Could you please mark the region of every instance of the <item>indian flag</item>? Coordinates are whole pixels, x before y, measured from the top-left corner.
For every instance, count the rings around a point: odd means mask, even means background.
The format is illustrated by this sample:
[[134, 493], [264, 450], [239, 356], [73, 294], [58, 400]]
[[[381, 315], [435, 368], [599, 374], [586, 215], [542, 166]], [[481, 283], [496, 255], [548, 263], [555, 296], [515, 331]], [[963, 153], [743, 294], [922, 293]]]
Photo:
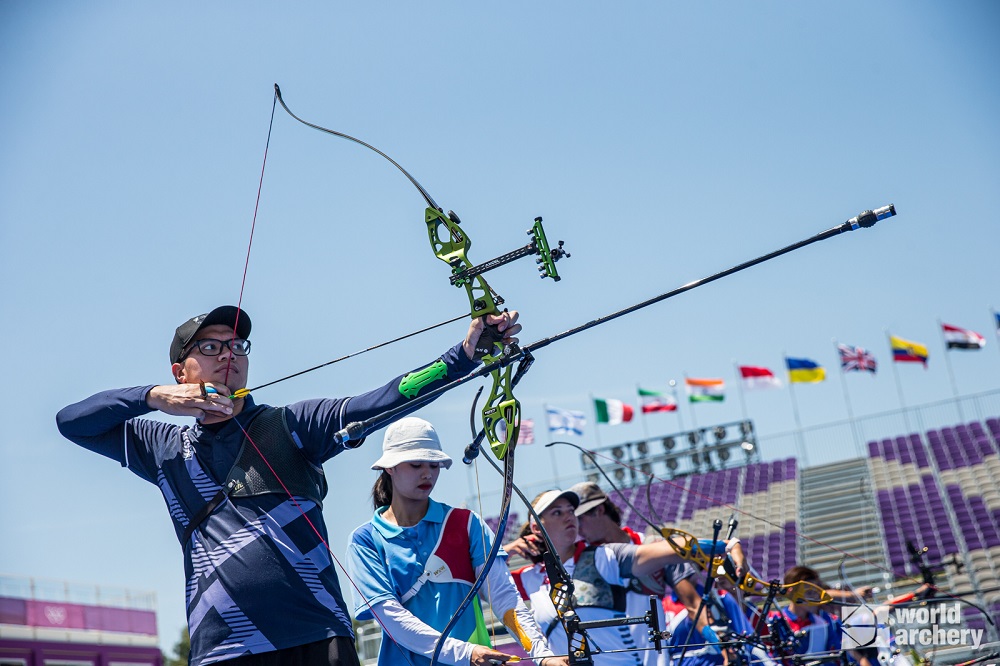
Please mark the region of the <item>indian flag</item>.
[[690, 402], [720, 402], [724, 400], [724, 380], [720, 379], [708, 379], [686, 378], [685, 381]]
[[669, 412], [673, 412], [677, 411], [677, 404], [673, 396], [663, 392], [644, 389], [640, 387], [638, 392], [642, 405], [642, 413]]
[[617, 425], [626, 422], [630, 422], [634, 415], [634, 411], [633, 407], [619, 400], [613, 399], [594, 399], [595, 406], [596, 422], [611, 425]]

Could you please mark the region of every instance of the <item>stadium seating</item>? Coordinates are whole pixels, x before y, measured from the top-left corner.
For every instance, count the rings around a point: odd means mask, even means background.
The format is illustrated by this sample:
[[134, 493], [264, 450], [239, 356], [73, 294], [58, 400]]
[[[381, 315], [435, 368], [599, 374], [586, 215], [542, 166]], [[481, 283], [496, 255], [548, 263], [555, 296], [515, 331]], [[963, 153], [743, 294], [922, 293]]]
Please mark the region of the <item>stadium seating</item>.
[[745, 551], [759, 574], [767, 579], [778, 578], [798, 560], [796, 529], [799, 508], [796, 460], [789, 459], [687, 476], [671, 481], [656, 481], [649, 486], [648, 493], [653, 508], [649, 510], [646, 486], [623, 489], [622, 493], [635, 507], [639, 513], [633, 512], [615, 491], [608, 496], [623, 509], [622, 523], [641, 533], [647, 526], [638, 513], [701, 537], [710, 536], [714, 519], [721, 519], [725, 525], [736, 507], [747, 514], [736, 514], [740, 522], [738, 532]]
[[[907, 552], [906, 541], [928, 549], [927, 561], [934, 564], [955, 562], [937, 582], [949, 594], [968, 595], [975, 589], [981, 590], [984, 597], [966, 596], [970, 600], [984, 601], [990, 613], [1000, 622], [1000, 444], [1000, 418], [989, 418], [982, 422], [972, 422], [868, 442], [867, 474], [860, 465], [858, 483], [870, 482], [881, 524], [888, 567], [898, 577], [920, 577]], [[796, 532], [803, 529], [802, 504], [816, 493], [800, 487], [803, 476], [794, 458], [698, 474], [610, 492], [609, 497], [622, 509], [622, 524], [640, 532], [647, 531], [642, 515], [702, 537], [709, 536], [715, 518], [726, 523], [736, 507], [741, 512], [738, 532], [750, 562], [764, 579], [780, 578], [786, 569], [800, 562], [804, 550]], [[963, 608], [964, 621], [969, 628], [982, 628], [986, 621], [974, 608]], [[506, 539], [514, 538], [520, 523], [512, 515]], [[497, 519], [486, 519], [494, 529]]]
[[[508, 521], [506, 527], [504, 536], [501, 542], [505, 544], [516, 539], [523, 523], [519, 520], [519, 514], [514, 511], [510, 511]], [[491, 530], [495, 533], [499, 524], [499, 516], [484, 517], [484, 521]]]
[[[919, 574], [909, 562], [906, 541], [928, 548], [928, 561], [935, 563], [966, 550], [971, 568], [950, 573], [948, 590], [954, 594], [967, 594], [977, 587], [982, 590], [996, 590], [1000, 584], [1000, 491], [996, 485], [1000, 475], [1000, 419], [990, 418], [984, 424], [977, 422], [928, 430], [924, 438], [916, 434], [869, 442], [869, 463], [885, 533], [886, 548], [892, 570], [898, 576]], [[986, 622], [975, 609], [967, 608], [963, 612], [969, 627], [982, 628]], [[995, 592], [987, 596], [987, 604], [993, 616], [1000, 617], [1000, 598]]]

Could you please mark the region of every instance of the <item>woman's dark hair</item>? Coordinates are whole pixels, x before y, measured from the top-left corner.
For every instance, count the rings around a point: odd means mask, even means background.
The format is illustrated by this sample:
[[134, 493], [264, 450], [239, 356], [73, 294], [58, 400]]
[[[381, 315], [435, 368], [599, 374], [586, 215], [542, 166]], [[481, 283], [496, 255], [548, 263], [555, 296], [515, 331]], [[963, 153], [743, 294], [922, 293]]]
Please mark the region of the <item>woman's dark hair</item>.
[[374, 483], [371, 494], [373, 504], [375, 509], [385, 506], [391, 505], [393, 494], [392, 477], [384, 468], [381, 473]]
[[[606, 499], [604, 503], [598, 506], [603, 507], [604, 513], [617, 525], [621, 526], [621, 513], [619, 507], [609, 499]], [[588, 513], [595, 510], [597, 507], [587, 512]]]

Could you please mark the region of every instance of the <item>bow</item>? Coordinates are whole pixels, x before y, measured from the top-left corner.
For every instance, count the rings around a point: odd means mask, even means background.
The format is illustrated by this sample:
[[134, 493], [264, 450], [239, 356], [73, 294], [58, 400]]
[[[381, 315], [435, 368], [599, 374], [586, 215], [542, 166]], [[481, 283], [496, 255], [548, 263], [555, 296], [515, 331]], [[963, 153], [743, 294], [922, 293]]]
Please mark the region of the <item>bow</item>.
[[[828, 593], [814, 584], [803, 581], [783, 585], [777, 580], [766, 582], [750, 569], [748, 564], [744, 563], [745, 572], [737, 572], [732, 560], [725, 554], [716, 555], [715, 550], [717, 544], [716, 540], [702, 541], [685, 531], [657, 524], [653, 522], [638, 510], [612, 480], [595, 458], [594, 453], [573, 443], [561, 441], [548, 443], [546, 447], [560, 444], [573, 447], [590, 461], [630, 509], [668, 542], [679, 555], [707, 572], [710, 581], [717, 573], [731, 583], [736, 590], [751, 595], [766, 596], [765, 609], [770, 607], [775, 597], [780, 594], [794, 602], [809, 605], [820, 605], [833, 601]], [[752, 636], [734, 634], [733, 646], [756, 645], [767, 647], [761, 635], [761, 631], [767, 620], [763, 615], [754, 626]], [[707, 599], [708, 584], [706, 581], [706, 594], [702, 598], [702, 602], [692, 619], [691, 629], [682, 649], [680, 661], [689, 648], [694, 646], [690, 641], [696, 618], [700, 615]], [[730, 536], [736, 525], [734, 518], [730, 523]]]
[[[463, 379], [490, 374], [494, 384], [482, 412], [485, 436], [498, 459], [505, 460], [505, 499], [501, 504], [502, 519], [499, 534], [503, 534], [509, 512], [514, 463], [514, 449], [520, 425], [520, 404], [513, 393], [513, 386], [533, 362], [530, 353], [522, 353], [514, 343], [503, 344], [503, 335], [496, 326], [487, 322], [486, 315], [499, 315], [503, 299], [489, 285], [481, 274], [527, 255], [537, 255], [539, 276], [560, 280], [554, 262], [571, 255], [564, 250], [562, 240], [555, 249], [549, 246], [540, 218], [536, 218], [528, 234], [531, 238], [527, 245], [480, 265], [473, 265], [466, 256], [472, 242], [461, 228], [458, 216], [450, 210], [447, 216], [421, 184], [399, 164], [382, 151], [354, 137], [305, 121], [292, 112], [282, 98], [279, 86], [275, 84], [275, 97], [268, 134], [268, 144], [277, 102], [294, 119], [311, 128], [355, 142], [379, 154], [399, 169], [416, 188], [426, 202], [425, 222], [433, 253], [452, 268], [451, 283], [466, 290], [469, 300], [471, 318], [482, 318], [484, 329], [476, 346], [474, 359], [485, 362], [482, 368]], [[412, 400], [404, 406], [407, 412], [418, 408], [437, 396], [438, 391], [420, 396], [427, 385], [444, 377], [447, 369], [441, 361], [406, 376], [400, 381], [399, 392]], [[485, 566], [466, 599], [440, 637], [432, 661], [436, 661], [444, 641], [486, 577], [499, 545], [499, 535]], [[457, 320], [452, 319], [257, 387], [261, 388]], [[284, 483], [244, 428], [243, 433], [284, 488]], [[355, 429], [353, 437], [338, 432], [340, 442], [352, 449], [360, 437]], [[314, 526], [314, 529], [334, 561], [348, 574]], [[396, 417], [398, 411], [378, 416], [384, 425]], [[241, 389], [229, 397], [242, 399], [254, 389]], [[238, 308], [240, 312], [247, 271], [245, 265]], [[257, 199], [259, 203], [267, 152], [266, 147]], [[251, 247], [257, 212], [256, 206], [250, 236]], [[512, 375], [514, 360], [520, 361], [517, 373]], [[392, 637], [383, 624], [383, 632], [393, 641]]]
[[[539, 275], [560, 280], [555, 264], [559, 259], [571, 256], [564, 249], [562, 240], [555, 249], [550, 248], [539, 216], [528, 233], [532, 240], [527, 245], [478, 265], [472, 264], [467, 255], [472, 240], [461, 227], [461, 219], [452, 211], [445, 213], [428, 192], [407, 170], [381, 150], [355, 137], [305, 121], [290, 110], [282, 97], [279, 86], [275, 84], [275, 98], [291, 117], [310, 128], [354, 142], [382, 156], [400, 171], [417, 189], [427, 204], [424, 219], [429, 240], [435, 257], [451, 266], [451, 285], [464, 288], [467, 294], [472, 319], [481, 318], [485, 327], [476, 350], [476, 360], [482, 360], [492, 379], [492, 387], [481, 413], [487, 440], [497, 458], [503, 460], [517, 439], [520, 425], [520, 403], [513, 394], [512, 361], [523, 357], [516, 343], [503, 344], [503, 336], [496, 327], [487, 323], [486, 316], [502, 314], [499, 306], [505, 302], [490, 286], [483, 276], [485, 272], [528, 255], [536, 255]], [[399, 390], [408, 397], [417, 397], [426, 385], [444, 376], [444, 364], [433, 364], [427, 368], [404, 378]]]
[[[564, 566], [558, 553], [531, 502], [513, 482], [511, 487], [525, 505], [529, 514], [538, 526], [545, 546], [543, 557], [546, 573], [550, 583], [549, 596], [559, 621], [567, 635], [568, 655], [571, 666], [593, 666], [593, 655], [590, 638], [582, 626], [574, 608], [574, 597], [575, 587], [573, 579]], [[500, 474], [506, 475], [493, 460], [486, 458], [487, 462]], [[658, 623], [658, 614], [651, 607], [652, 623]], [[503, 537], [503, 531], [498, 528], [497, 535], [498, 540]], [[659, 635], [659, 626], [650, 625]], [[659, 636], [657, 636], [657, 649], [659, 649]]]
[[[462, 227], [458, 215], [451, 211], [445, 214], [428, 192], [407, 170], [381, 150], [352, 136], [305, 121], [292, 112], [283, 99], [279, 86], [275, 84], [276, 99], [290, 116], [311, 128], [352, 141], [381, 155], [403, 173], [419, 192], [427, 204], [424, 219], [433, 254], [451, 267], [450, 284], [465, 289], [470, 307], [470, 317], [482, 319], [485, 328], [476, 348], [475, 358], [483, 361], [491, 376], [492, 386], [481, 413], [484, 435], [497, 459], [504, 461], [504, 490], [497, 533], [481, 572], [439, 637], [430, 664], [437, 663], [444, 642], [482, 586], [496, 557], [509, 515], [514, 467], [514, 450], [520, 428], [520, 403], [513, 391], [515, 383], [531, 364], [514, 343], [503, 344], [503, 336], [496, 326], [488, 323], [487, 316], [501, 314], [500, 306], [505, 302], [482, 277], [485, 272], [525, 256], [536, 255], [539, 275], [560, 280], [555, 262], [568, 255], [561, 240], [555, 249], [550, 248], [539, 216], [528, 231], [530, 242], [523, 247], [476, 266], [467, 258], [472, 241]], [[427, 385], [446, 376], [446, 367], [440, 362], [403, 377], [399, 391], [409, 398], [417, 398]], [[512, 362], [515, 358], [521, 360], [516, 376]]]
[[[499, 331], [487, 327], [476, 350], [476, 358], [485, 362], [480, 370], [433, 390], [423, 391], [428, 384], [444, 377], [444, 367], [436, 364], [405, 377], [400, 387], [402, 394], [414, 399], [403, 408], [381, 414], [363, 423], [352, 424], [337, 435], [338, 441], [350, 447], [365, 434], [390, 422], [404, 410], [411, 411], [443, 393], [475, 377], [491, 374], [492, 387], [481, 413], [484, 436], [497, 458], [505, 461], [505, 488], [497, 540], [501, 537], [509, 514], [510, 490], [513, 486], [513, 451], [520, 425], [520, 404], [512, 392], [517, 379], [532, 362], [531, 352], [559, 340], [804, 246], [861, 227], [872, 227], [877, 221], [896, 214], [891, 205], [872, 211], [866, 211], [846, 222], [816, 236], [653, 298], [539, 341], [522, 349], [514, 344], [504, 345]], [[296, 116], [283, 101], [279, 87], [275, 84], [275, 96], [287, 113], [300, 122], [314, 129], [355, 142], [381, 155], [409, 179], [427, 203], [425, 223], [434, 255], [451, 267], [451, 284], [466, 289], [472, 318], [499, 314], [503, 299], [496, 294], [481, 275], [489, 270], [529, 254], [537, 254], [540, 274], [558, 280], [554, 263], [566, 254], [561, 241], [556, 249], [549, 248], [539, 217], [530, 233], [533, 238], [527, 246], [476, 266], [469, 261], [467, 255], [471, 242], [460, 226], [459, 217], [449, 210], [447, 216], [429, 194], [403, 167], [377, 148], [351, 136], [310, 123]], [[562, 608], [564, 617], [572, 613], [565, 586], [561, 581], [553, 585], [553, 603]], [[743, 578], [742, 584], [757, 590], [762, 583], [757, 577]], [[434, 663], [450, 628], [442, 634], [435, 652]], [[812, 592], [799, 592], [802, 599], [816, 595]], [[475, 441], [472, 453], [467, 459], [473, 458], [479, 449]], [[513, 368], [514, 361], [520, 361], [516, 374]], [[495, 557], [497, 543], [493, 544], [491, 556]], [[489, 567], [484, 567], [480, 579], [485, 577]], [[710, 555], [708, 565], [715, 561]], [[460, 612], [453, 617], [454, 624]]]
[[[546, 446], [561, 444], [575, 448], [590, 461], [633, 513], [668, 539], [677, 552], [686, 553], [686, 557], [700, 567], [715, 566], [717, 571], [735, 585], [737, 590], [751, 595], [772, 597], [780, 594], [792, 602], [804, 605], [849, 605], [834, 599], [828, 592], [820, 587], [805, 581], [782, 585], [777, 581], [766, 582], [750, 568], [744, 576], [735, 576], [728, 558], [711, 557], [705, 552], [710, 546], [684, 531], [673, 528], [663, 528], [653, 523], [630, 502], [627, 494], [617, 487], [596, 459], [595, 453], [570, 442], [552, 442]], [[934, 569], [925, 562], [926, 548], [919, 549], [907, 542], [911, 562], [920, 572], [924, 591], [922, 595], [911, 593], [888, 603], [894, 606], [899, 606], [912, 603], [924, 603], [924, 599], [942, 591], [934, 583]], [[754, 637], [742, 638], [743, 642], [750, 642], [781, 652], [780, 637], [760, 637], [759, 630], [767, 619], [762, 617], [756, 628]], [[995, 625], [994, 620], [985, 608], [960, 596], [944, 593], [949, 597], [976, 609], [990, 625]], [[834, 652], [812, 653], [808, 656], [820, 662], [840, 659], [840, 651]], [[847, 579], [844, 569], [844, 560], [840, 561], [840, 575], [846, 586], [864, 606], [864, 601]], [[729, 507], [751, 517], [756, 517], [745, 511]], [[630, 468], [641, 473], [645, 473], [655, 480], [655, 475]], [[628, 467], [623, 461], [613, 460], [617, 464]], [[781, 634], [781, 626], [773, 630]], [[806, 655], [797, 655], [793, 658], [801, 658]], [[846, 556], [857, 557], [846, 552]], [[722, 502], [715, 503], [728, 506]]]
[[[749, 570], [740, 574], [736, 572], [731, 560], [725, 554], [718, 554], [711, 558], [706, 549], [711, 550], [711, 544], [702, 542], [694, 536], [682, 530], [657, 524], [640, 512], [610, 478], [595, 458], [592, 452], [571, 442], [559, 441], [550, 443], [545, 446], [564, 445], [575, 448], [595, 466], [609, 484], [632, 511], [671, 544], [676, 553], [703, 570], [720, 572], [731, 583], [747, 594], [762, 596], [767, 595], [771, 584]], [[832, 598], [825, 590], [811, 583], [800, 581], [778, 586], [778, 592], [793, 602], [811, 605], [823, 605], [831, 602]]]

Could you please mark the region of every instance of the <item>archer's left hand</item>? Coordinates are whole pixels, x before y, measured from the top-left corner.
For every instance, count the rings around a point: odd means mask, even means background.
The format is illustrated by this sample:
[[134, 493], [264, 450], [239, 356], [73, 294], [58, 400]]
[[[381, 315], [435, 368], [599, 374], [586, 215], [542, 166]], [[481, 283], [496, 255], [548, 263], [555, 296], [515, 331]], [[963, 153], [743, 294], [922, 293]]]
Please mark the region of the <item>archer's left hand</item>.
[[[522, 326], [516, 322], [520, 314], [516, 311], [508, 311], [493, 315], [486, 315], [487, 322], [498, 329], [504, 335], [501, 342], [505, 345], [518, 342], [518, 338], [514, 337], [521, 331]], [[485, 327], [482, 318], [477, 318], [471, 322], [465, 339], [463, 343], [463, 348], [467, 356], [471, 360], [475, 358], [477, 345]]]

